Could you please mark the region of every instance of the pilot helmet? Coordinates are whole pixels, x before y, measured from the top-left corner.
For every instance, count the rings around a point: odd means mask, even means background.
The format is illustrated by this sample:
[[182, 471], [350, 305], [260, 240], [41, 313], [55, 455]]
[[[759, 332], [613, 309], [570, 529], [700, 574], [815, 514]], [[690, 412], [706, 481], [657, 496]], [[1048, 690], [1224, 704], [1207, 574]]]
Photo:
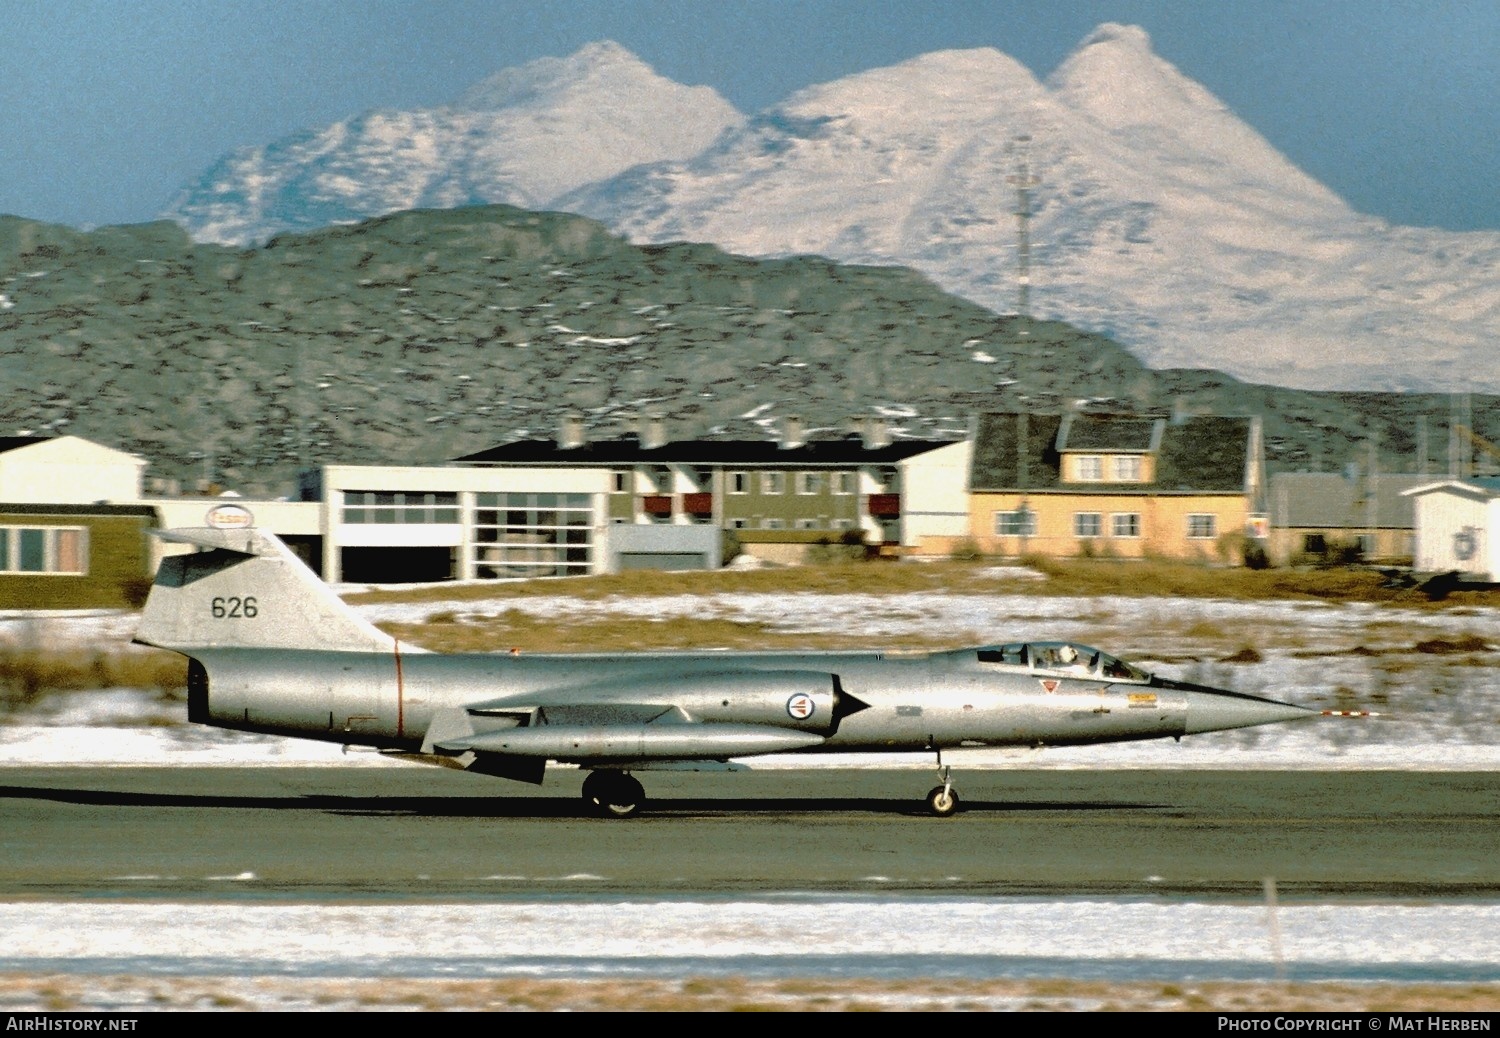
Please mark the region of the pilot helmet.
[[1058, 656], [1062, 664], [1071, 664], [1077, 661], [1078, 655], [1077, 651], [1072, 645], [1064, 645], [1059, 649]]

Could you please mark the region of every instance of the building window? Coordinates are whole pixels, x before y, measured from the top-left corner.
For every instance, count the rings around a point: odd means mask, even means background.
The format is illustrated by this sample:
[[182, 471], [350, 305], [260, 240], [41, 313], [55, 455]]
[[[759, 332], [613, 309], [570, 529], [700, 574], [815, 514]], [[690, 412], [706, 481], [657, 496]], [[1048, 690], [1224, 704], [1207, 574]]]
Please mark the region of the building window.
[[750, 474], [741, 470], [728, 473], [728, 491], [731, 494], [741, 495], [750, 493]]
[[831, 475], [833, 494], [844, 496], [855, 494], [857, 487], [856, 472], [835, 472]]
[[1077, 480], [1082, 481], [1090, 481], [1097, 482], [1103, 480], [1103, 457], [1096, 455], [1079, 455], [1076, 460]]
[[750, 528], [751, 523], [748, 519], [742, 518], [733, 518], [729, 520], [729, 527], [733, 529], [745, 529]]
[[1116, 513], [1111, 516], [1111, 536], [1118, 538], [1136, 538], [1141, 535], [1140, 518], [1140, 513]]
[[784, 520], [777, 518], [764, 518], [761, 523], [762, 529], [769, 530], [779, 530], [784, 528]]
[[1121, 482], [1141, 482], [1143, 466], [1142, 455], [1119, 455], [1114, 458], [1115, 480]]
[[1035, 536], [1035, 513], [1027, 508], [1014, 511], [994, 512], [994, 531], [997, 536]]
[[614, 470], [612, 473], [612, 491], [616, 493], [625, 493], [631, 491], [632, 476], [632, 472], [628, 470]]
[[1216, 523], [1217, 519], [1216, 515], [1209, 513], [1196, 513], [1187, 515], [1187, 536], [1191, 539], [1214, 539], [1217, 535]]
[[815, 495], [822, 491], [823, 474], [818, 472], [799, 472], [796, 476], [796, 486], [798, 495]]
[[584, 575], [589, 572], [593, 538], [593, 512], [590, 494], [533, 493], [476, 493], [473, 536], [474, 572], [481, 578]]
[[768, 471], [761, 473], [761, 493], [769, 495], [781, 495], [784, 491], [783, 473], [778, 471]]
[[1080, 538], [1093, 538], [1102, 536], [1102, 514], [1094, 512], [1080, 512], [1074, 514], [1074, 536]]
[[800, 518], [795, 521], [795, 528], [799, 530], [814, 530], [826, 528], [826, 521], [810, 518]]
[[87, 529], [80, 527], [0, 527], [0, 572], [17, 573], [46, 573], [82, 575], [87, 573]]
[[841, 530], [849, 530], [857, 528], [854, 520], [846, 518], [838, 518], [833, 520], [830, 525], [832, 529]]
[[455, 524], [459, 522], [458, 495], [454, 493], [344, 491], [343, 522], [350, 524]]

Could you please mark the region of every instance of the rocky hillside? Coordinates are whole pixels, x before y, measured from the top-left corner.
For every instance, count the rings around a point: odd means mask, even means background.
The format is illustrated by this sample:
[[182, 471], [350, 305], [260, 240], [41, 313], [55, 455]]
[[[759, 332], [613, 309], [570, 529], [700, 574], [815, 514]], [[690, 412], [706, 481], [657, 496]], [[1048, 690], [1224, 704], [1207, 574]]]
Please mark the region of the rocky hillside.
[[[247, 492], [287, 493], [299, 466], [330, 462], [420, 462], [450, 458], [517, 437], [553, 434], [564, 412], [578, 408], [596, 434], [609, 435], [637, 413], [662, 413], [673, 435], [772, 436], [780, 418], [795, 414], [812, 430], [839, 431], [851, 415], [883, 414], [900, 435], [959, 436], [978, 410], [1074, 406], [1262, 414], [1275, 465], [1332, 467], [1364, 458], [1366, 436], [1378, 439], [1383, 469], [1411, 468], [1420, 415], [1427, 417], [1432, 466], [1442, 466], [1448, 398], [1411, 395], [1313, 393], [1249, 385], [1210, 370], [1150, 371], [1114, 341], [1060, 324], [1002, 317], [941, 290], [910, 269], [842, 265], [818, 258], [747, 260], [705, 245], [634, 246], [587, 218], [493, 206], [403, 213], [348, 226], [281, 236], [254, 250], [195, 244], [172, 222], [105, 228], [89, 233], [5, 216], [0, 222], [0, 433], [79, 434], [148, 457], [152, 475], [192, 481], [203, 476]], [[1474, 397], [1475, 425], [1490, 440], [1500, 440], [1500, 401]]]

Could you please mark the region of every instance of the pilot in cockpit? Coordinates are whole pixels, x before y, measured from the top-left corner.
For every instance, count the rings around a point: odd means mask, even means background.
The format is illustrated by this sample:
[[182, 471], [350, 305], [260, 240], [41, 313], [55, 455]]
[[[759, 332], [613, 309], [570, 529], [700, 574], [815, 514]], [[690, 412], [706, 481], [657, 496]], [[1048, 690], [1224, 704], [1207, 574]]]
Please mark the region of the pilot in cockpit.
[[1037, 654], [1036, 664], [1044, 669], [1077, 673], [1087, 673], [1090, 668], [1089, 662], [1081, 657], [1077, 649], [1069, 643], [1040, 649]]
[[1089, 669], [1089, 663], [1080, 657], [1077, 649], [1069, 644], [1064, 644], [1057, 649], [1056, 654], [1057, 660], [1056, 665], [1057, 669], [1081, 673], [1087, 673]]

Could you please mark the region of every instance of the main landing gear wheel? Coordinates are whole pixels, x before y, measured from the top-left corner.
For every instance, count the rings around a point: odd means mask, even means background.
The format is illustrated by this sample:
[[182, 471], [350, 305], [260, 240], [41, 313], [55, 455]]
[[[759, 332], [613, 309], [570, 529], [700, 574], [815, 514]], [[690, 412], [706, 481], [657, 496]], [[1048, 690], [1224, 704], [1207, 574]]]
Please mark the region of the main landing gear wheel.
[[960, 799], [956, 791], [946, 784], [935, 787], [928, 793], [926, 800], [929, 811], [936, 817], [949, 817], [957, 812], [959, 805]]
[[644, 790], [640, 782], [629, 774], [609, 771], [593, 771], [585, 778], [582, 789], [582, 796], [587, 806], [600, 816], [614, 818], [626, 818], [637, 814], [644, 799]]

